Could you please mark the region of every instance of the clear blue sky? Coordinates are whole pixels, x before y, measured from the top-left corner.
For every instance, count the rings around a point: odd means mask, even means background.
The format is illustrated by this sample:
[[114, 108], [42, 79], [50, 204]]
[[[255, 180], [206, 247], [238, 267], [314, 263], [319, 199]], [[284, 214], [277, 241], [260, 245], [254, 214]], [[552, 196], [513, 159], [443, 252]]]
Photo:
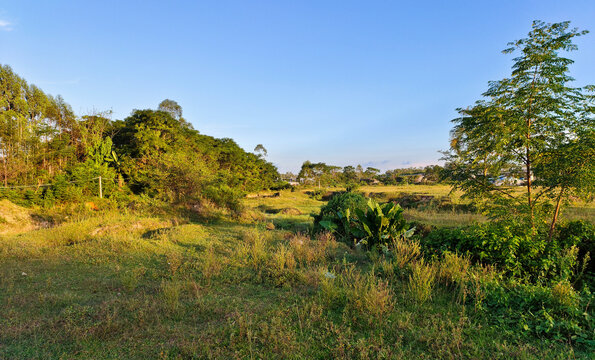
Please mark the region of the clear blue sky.
[[[94, 111], [113, 110], [113, 119], [124, 119], [133, 109], [154, 108], [166, 97], [175, 100], [183, 107], [185, 116], [200, 132], [218, 137], [231, 137], [249, 151], [260, 142], [268, 149], [269, 159], [283, 171], [298, 170], [303, 160], [322, 161], [335, 165], [360, 164], [384, 169], [438, 163], [439, 150], [448, 148], [450, 120], [456, 116], [455, 108], [472, 104], [486, 88], [488, 82], [508, 75], [512, 57], [500, 53], [509, 41], [526, 36], [534, 19], [552, 22], [571, 20], [577, 28], [595, 30], [595, 1], [504, 0], [500, 1], [282, 1], [147, 1], [60, 1], [0, 1], [0, 63], [9, 65], [19, 74], [53, 95], [61, 94], [79, 115]], [[579, 51], [570, 55], [576, 62], [571, 71], [578, 85], [595, 84], [595, 32], [577, 40]]]

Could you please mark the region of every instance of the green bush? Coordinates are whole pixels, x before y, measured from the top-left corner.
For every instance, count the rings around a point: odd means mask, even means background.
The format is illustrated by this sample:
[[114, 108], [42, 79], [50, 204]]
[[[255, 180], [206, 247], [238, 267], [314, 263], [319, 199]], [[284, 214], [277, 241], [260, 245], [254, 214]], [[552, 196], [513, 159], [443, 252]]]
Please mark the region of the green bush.
[[[410, 237], [413, 233], [414, 229], [409, 229], [409, 226], [403, 216], [403, 211], [400, 206], [390, 202], [380, 205], [374, 199], [369, 199], [367, 205], [366, 211], [359, 209], [354, 210], [357, 216], [353, 220], [350, 229], [355, 238], [359, 239], [361, 244], [371, 248], [382, 246], [387, 246], [397, 240]], [[344, 215], [349, 221], [349, 212]]]
[[339, 215], [349, 209], [349, 211], [354, 214], [356, 209], [364, 210], [367, 206], [367, 199], [361, 194], [352, 192], [336, 193], [326, 205], [322, 206], [319, 214], [314, 217], [314, 232], [317, 233], [326, 230], [321, 224], [321, 222], [329, 222], [337, 226], [336, 234], [339, 239], [345, 241], [349, 244], [352, 244], [353, 237], [345, 227], [344, 221]]
[[323, 198], [327, 192], [327, 190], [325, 189], [315, 189], [313, 190], [308, 192], [309, 195], [312, 199], [322, 201], [323, 199]]
[[[582, 263], [587, 255], [588, 253], [591, 260], [595, 256], [595, 225], [582, 220], [573, 221], [560, 225], [557, 230], [556, 239], [560, 247], [567, 248], [575, 246], [579, 249], [578, 254], [578, 261]], [[595, 275], [595, 260], [588, 261], [587, 271]]]
[[492, 281], [484, 285], [484, 298], [482, 304], [483, 309], [487, 312], [489, 319], [505, 330], [513, 328], [516, 333], [529, 333], [554, 339], [560, 341], [576, 342], [588, 347], [595, 346], [594, 334], [595, 328], [595, 320], [589, 307], [595, 299], [594, 295], [586, 288], [581, 292], [576, 292], [568, 282], [564, 281], [556, 283], [551, 286], [535, 285], [512, 282]]
[[397, 240], [408, 238], [413, 235], [414, 229], [409, 229], [409, 226], [403, 216], [403, 211], [401, 207], [393, 203], [386, 203], [381, 205], [373, 199], [368, 199], [366, 206], [365, 211], [360, 208], [356, 208], [353, 212], [348, 208], [343, 211], [338, 211], [337, 216], [338, 220], [322, 220], [318, 223], [323, 229], [338, 234], [344, 239], [353, 240], [357, 241], [356, 245], [372, 249], [388, 251], [388, 246], [393, 244]]
[[559, 242], [549, 239], [546, 232], [538, 232], [534, 233], [532, 229], [508, 222], [496, 222], [459, 228], [440, 228], [431, 232], [422, 239], [422, 245], [427, 256], [439, 255], [446, 251], [468, 254], [474, 262], [493, 265], [510, 275], [519, 278], [525, 278], [533, 281], [540, 280], [554, 280], [569, 279], [575, 271], [576, 265], [576, 252], [567, 246], [560, 246]]
[[229, 210], [235, 215], [241, 214], [243, 207], [241, 200], [245, 194], [241, 190], [237, 188], [233, 188], [229, 186], [224, 184], [218, 185], [210, 185], [205, 189], [204, 194], [206, 198], [214, 202], [218, 206], [225, 208]]

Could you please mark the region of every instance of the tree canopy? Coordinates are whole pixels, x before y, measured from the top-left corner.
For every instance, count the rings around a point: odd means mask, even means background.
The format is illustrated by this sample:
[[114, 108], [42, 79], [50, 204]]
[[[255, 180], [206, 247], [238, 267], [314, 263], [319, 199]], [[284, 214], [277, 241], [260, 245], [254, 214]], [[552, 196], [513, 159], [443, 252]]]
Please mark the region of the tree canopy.
[[[510, 77], [490, 82], [484, 98], [470, 107], [458, 110], [461, 116], [453, 120], [454, 127], [451, 133], [451, 151], [446, 157], [452, 178], [456, 181], [456, 186], [475, 199], [487, 199], [495, 216], [522, 216], [532, 227], [545, 220], [541, 215], [549, 214], [552, 219], [551, 226], [555, 226], [560, 203], [570, 192], [592, 182], [578, 179], [592, 176], [593, 163], [592, 148], [583, 144], [592, 143], [595, 119], [594, 99], [591, 93], [593, 86], [578, 88], [570, 85], [574, 79], [569, 74], [569, 66], [574, 62], [562, 55], [577, 49], [573, 39], [588, 32], [569, 28], [569, 22], [550, 24], [535, 20], [527, 38], [509, 43], [510, 47], [504, 50], [505, 54], [519, 53], [515, 58]], [[521, 179], [526, 189], [523, 198], [516, 196], [514, 189], [500, 186], [496, 180], [503, 177]], [[549, 198], [557, 198], [555, 207], [550, 206]]]
[[[69, 105], [59, 96], [53, 97], [16, 75], [9, 66], [0, 66], [0, 175], [5, 187], [51, 183], [62, 184], [60, 189], [56, 186], [44, 189], [33, 189], [33, 197], [41, 199], [67, 196], [62, 186], [76, 187], [75, 193], [97, 193], [97, 183], [88, 181], [101, 176], [104, 182], [104, 192], [109, 198], [111, 190], [128, 188], [134, 192], [169, 201], [181, 201], [202, 197], [209, 197], [228, 205], [244, 193], [272, 187], [280, 180], [275, 166], [261, 156], [245, 151], [229, 138], [219, 139], [198, 133], [183, 117], [182, 107], [175, 101], [167, 99], [161, 102], [156, 109], [135, 110], [127, 119], [112, 121], [109, 113], [76, 116]], [[0, 196], [7, 196], [5, 190]]]

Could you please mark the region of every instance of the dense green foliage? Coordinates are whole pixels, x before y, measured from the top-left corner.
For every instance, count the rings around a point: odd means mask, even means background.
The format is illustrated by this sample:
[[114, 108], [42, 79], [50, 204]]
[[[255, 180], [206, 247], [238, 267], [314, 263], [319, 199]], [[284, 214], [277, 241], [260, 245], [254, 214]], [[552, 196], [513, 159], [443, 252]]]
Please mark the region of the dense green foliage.
[[[365, 210], [367, 204], [367, 200], [362, 194], [354, 192], [345, 192], [335, 194], [328, 202], [328, 203], [322, 206], [319, 213], [314, 218], [313, 231], [317, 233], [326, 229], [332, 227], [337, 236], [345, 241], [349, 244], [353, 244], [353, 237], [349, 230], [350, 225], [343, 215], [347, 212], [355, 214], [355, 209]], [[321, 225], [326, 223], [326, 226]]]
[[364, 169], [361, 165], [353, 166], [349, 165], [342, 168], [338, 166], [330, 165], [322, 162], [316, 163], [305, 161], [302, 166], [298, 175], [286, 174], [285, 178], [293, 178], [303, 184], [309, 185], [332, 186], [343, 186], [349, 189], [355, 190], [359, 185], [366, 184], [382, 184], [387, 185], [404, 184], [437, 183], [443, 181], [443, 168], [438, 165], [431, 165], [424, 168], [412, 168], [388, 170], [381, 174], [379, 169], [371, 167]]
[[[520, 53], [514, 60], [511, 76], [498, 81], [490, 82], [488, 90], [483, 94], [485, 99], [477, 102], [473, 107], [459, 110], [461, 117], [453, 120], [455, 126], [452, 131], [451, 152], [447, 156], [449, 173], [457, 188], [463, 190], [467, 196], [479, 202], [495, 217], [522, 220], [532, 227], [549, 226], [551, 235], [557, 222], [560, 208], [565, 198], [572, 194], [579, 195], [592, 194], [595, 184], [595, 99], [590, 93], [594, 87], [574, 88], [569, 85], [574, 79], [568, 75], [569, 65], [574, 62], [561, 53], [578, 49], [572, 40], [588, 32], [569, 28], [569, 22], [547, 24], [536, 20], [528, 37], [511, 43], [504, 53]], [[517, 182], [525, 186], [524, 196], [516, 196], [514, 188], [503, 186], [500, 182]]]
[[435, 254], [441, 254], [447, 251], [469, 255], [475, 262], [496, 266], [499, 270], [503, 270], [507, 275], [522, 279], [530, 279], [534, 281], [552, 281], [569, 280], [576, 281], [578, 275], [582, 275], [582, 267], [588, 262], [593, 245], [593, 225], [578, 221], [561, 226], [555, 237], [550, 240], [547, 233], [536, 233], [531, 229], [520, 223], [495, 222], [459, 228], [441, 228], [433, 231], [423, 238], [422, 243], [428, 255]]
[[[358, 244], [364, 245], [368, 248], [376, 248], [382, 246], [386, 246], [402, 238], [409, 238], [413, 233], [413, 229], [409, 229], [408, 223], [403, 216], [403, 209], [398, 205], [391, 202], [380, 205], [374, 199], [369, 199], [365, 211], [359, 209], [355, 209], [356, 217], [353, 219], [350, 231], [355, 238], [359, 239]], [[344, 215], [349, 220], [350, 214], [346, 212]]]
[[[157, 110], [136, 110], [126, 119], [112, 122], [103, 114], [78, 118], [60, 97], [54, 98], [47, 95], [12, 72], [9, 66], [1, 66], [0, 71], [0, 88], [2, 92], [0, 107], [0, 157], [2, 164], [2, 179], [6, 188], [0, 189], [0, 195], [22, 204], [50, 205], [55, 201], [78, 201], [99, 195], [98, 179], [101, 175], [104, 197], [123, 200], [130, 191], [169, 202], [184, 202], [206, 197], [219, 205], [237, 211], [241, 207], [239, 200], [245, 192], [271, 188], [279, 182], [277, 168], [260, 156], [244, 151], [232, 139], [218, 139], [198, 133], [182, 116], [182, 108], [173, 100], [164, 100]], [[45, 183], [52, 185], [44, 187], [22, 187]]]
[[218, 139], [201, 134], [175, 118], [169, 112], [158, 110], [138, 110], [125, 120], [114, 124], [115, 131], [114, 140], [115, 150], [120, 154], [122, 171], [130, 187], [137, 193], [145, 193], [151, 196], [157, 196], [173, 201], [195, 198], [204, 194], [221, 205], [237, 207], [238, 201], [242, 192], [255, 191], [273, 186], [278, 179], [278, 173], [274, 166], [257, 155], [243, 151], [232, 139]]
[[68, 165], [85, 157], [86, 149], [90, 145], [84, 135], [85, 129], [85, 122], [77, 122], [71, 107], [60, 97], [53, 97], [46, 94], [35, 85], [31, 85], [14, 73], [9, 66], [3, 65], [0, 69], [0, 133], [1, 179], [5, 186], [17, 183], [21, 184], [25, 183], [32, 184], [43, 183], [62, 171]]
[[507, 331], [523, 334], [527, 333], [552, 339], [558, 341], [570, 341], [578, 343], [589, 348], [595, 347], [595, 318], [590, 307], [595, 299], [594, 295], [586, 288], [578, 294], [569, 282], [562, 281], [549, 286], [501, 281], [485, 284], [485, 292], [481, 302], [492, 323]]
[[397, 204], [390, 202], [381, 205], [371, 198], [366, 201], [364, 197], [356, 193], [346, 192], [333, 197], [328, 204], [322, 207], [321, 212], [315, 217], [314, 232], [322, 230], [330, 231], [348, 243], [370, 249], [388, 245], [401, 238], [409, 238], [413, 233], [414, 229], [410, 229], [403, 216], [403, 209]]

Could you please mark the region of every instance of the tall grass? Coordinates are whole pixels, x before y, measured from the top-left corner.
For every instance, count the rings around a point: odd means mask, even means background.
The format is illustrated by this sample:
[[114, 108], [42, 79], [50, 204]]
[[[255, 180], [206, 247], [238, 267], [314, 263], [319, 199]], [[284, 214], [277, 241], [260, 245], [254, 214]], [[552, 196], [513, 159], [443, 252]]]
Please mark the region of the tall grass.
[[409, 276], [408, 289], [413, 300], [419, 304], [422, 304], [431, 299], [435, 284], [436, 274], [436, 269], [434, 265], [425, 263], [423, 259], [422, 260], [412, 263], [411, 270], [411, 275]]

